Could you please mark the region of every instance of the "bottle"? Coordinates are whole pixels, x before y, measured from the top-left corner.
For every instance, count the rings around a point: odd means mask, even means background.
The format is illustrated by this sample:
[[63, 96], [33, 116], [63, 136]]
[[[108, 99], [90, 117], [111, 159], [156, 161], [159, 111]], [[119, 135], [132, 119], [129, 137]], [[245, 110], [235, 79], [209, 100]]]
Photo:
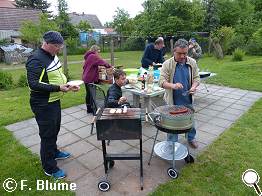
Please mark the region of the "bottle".
[[145, 82], [145, 76], [143, 74], [142, 79], [142, 84], [141, 89], [144, 90], [145, 90], [145, 84], [146, 80]]

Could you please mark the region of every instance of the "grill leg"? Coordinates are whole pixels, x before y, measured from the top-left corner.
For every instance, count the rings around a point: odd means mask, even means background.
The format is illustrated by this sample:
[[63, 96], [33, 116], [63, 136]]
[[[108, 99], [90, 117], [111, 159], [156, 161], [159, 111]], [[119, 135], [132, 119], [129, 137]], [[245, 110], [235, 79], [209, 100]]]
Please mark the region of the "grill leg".
[[172, 145], [173, 157], [172, 166], [174, 170], [175, 168], [175, 143], [176, 142], [172, 141]]
[[158, 134], [159, 130], [157, 128], [157, 130], [154, 140], [151, 152], [150, 157], [148, 163], [149, 166], [153, 155], [153, 152], [155, 144]]
[[94, 123], [92, 123], [91, 126], [91, 134], [90, 132], [91, 136], [93, 133]]
[[140, 140], [140, 180], [141, 190], [143, 190], [143, 165], [142, 150], [142, 137]]
[[107, 176], [108, 168], [108, 167], [106, 155], [107, 154], [106, 151], [106, 147], [105, 140], [102, 140], [102, 149], [103, 153], [104, 165], [105, 173]]

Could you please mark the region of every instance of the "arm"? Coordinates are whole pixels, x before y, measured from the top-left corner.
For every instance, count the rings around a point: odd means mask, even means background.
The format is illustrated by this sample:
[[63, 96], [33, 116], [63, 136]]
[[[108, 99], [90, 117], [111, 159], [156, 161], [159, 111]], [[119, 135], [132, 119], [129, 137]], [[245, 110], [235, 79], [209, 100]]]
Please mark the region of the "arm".
[[94, 65], [98, 66], [101, 65], [105, 66], [107, 68], [113, 67], [111, 65], [101, 58], [99, 56], [95, 55], [94, 56]]
[[161, 48], [160, 52], [157, 62], [159, 63], [163, 63], [164, 61], [164, 50], [162, 49]]
[[200, 78], [197, 66], [194, 66], [192, 70], [193, 72], [193, 81], [192, 86], [189, 91], [190, 91], [191, 94], [193, 94], [197, 91], [196, 90], [200, 83]]
[[42, 66], [38, 60], [31, 60], [26, 63], [27, 76], [28, 84], [30, 89], [34, 91], [54, 92], [60, 91], [60, 86], [56, 85], [49, 84], [42, 82], [41, 81], [41, 77], [43, 77], [45, 70], [44, 66]]
[[118, 101], [120, 101], [116, 98], [118, 98], [117, 91], [116, 93], [115, 89], [111, 88], [109, 88], [107, 97], [107, 107], [114, 108], [120, 107], [119, 106]]
[[180, 83], [172, 83], [168, 82], [170, 81], [171, 70], [168, 67], [169, 62], [167, 61], [165, 61], [162, 67], [160, 75], [159, 86], [166, 89], [176, 89], [183, 88], [183, 85]]

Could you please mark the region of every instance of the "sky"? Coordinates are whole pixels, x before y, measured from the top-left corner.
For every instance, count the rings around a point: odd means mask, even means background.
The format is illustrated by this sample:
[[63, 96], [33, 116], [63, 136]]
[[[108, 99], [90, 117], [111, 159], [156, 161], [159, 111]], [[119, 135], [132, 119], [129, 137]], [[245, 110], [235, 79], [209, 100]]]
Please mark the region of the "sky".
[[[113, 16], [115, 15], [115, 11], [118, 7], [127, 11], [132, 18], [138, 14], [139, 12], [143, 11], [142, 3], [146, 0], [66, 0], [69, 10], [70, 14], [72, 12], [82, 13], [83, 12], [86, 14], [96, 14], [103, 25], [105, 22], [109, 22], [113, 20]], [[53, 11], [57, 10], [57, 0], [47, 0], [48, 3], [51, 3], [51, 7], [50, 10]]]

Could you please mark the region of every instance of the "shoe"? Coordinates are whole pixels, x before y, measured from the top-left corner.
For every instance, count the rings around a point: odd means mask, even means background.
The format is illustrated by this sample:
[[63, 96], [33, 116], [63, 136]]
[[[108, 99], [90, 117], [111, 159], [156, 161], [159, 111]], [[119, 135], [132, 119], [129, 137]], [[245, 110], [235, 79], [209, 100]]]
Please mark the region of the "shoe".
[[198, 148], [198, 144], [196, 140], [194, 138], [192, 141], [188, 141], [189, 146], [192, 148], [197, 149]]
[[58, 171], [54, 173], [49, 173], [45, 172], [44, 171], [45, 175], [53, 177], [57, 179], [62, 179], [66, 177], [66, 176], [65, 172], [61, 169], [58, 170]]
[[66, 152], [59, 151], [56, 155], [55, 158], [55, 160], [60, 160], [65, 159], [70, 157], [72, 155], [70, 153]]

